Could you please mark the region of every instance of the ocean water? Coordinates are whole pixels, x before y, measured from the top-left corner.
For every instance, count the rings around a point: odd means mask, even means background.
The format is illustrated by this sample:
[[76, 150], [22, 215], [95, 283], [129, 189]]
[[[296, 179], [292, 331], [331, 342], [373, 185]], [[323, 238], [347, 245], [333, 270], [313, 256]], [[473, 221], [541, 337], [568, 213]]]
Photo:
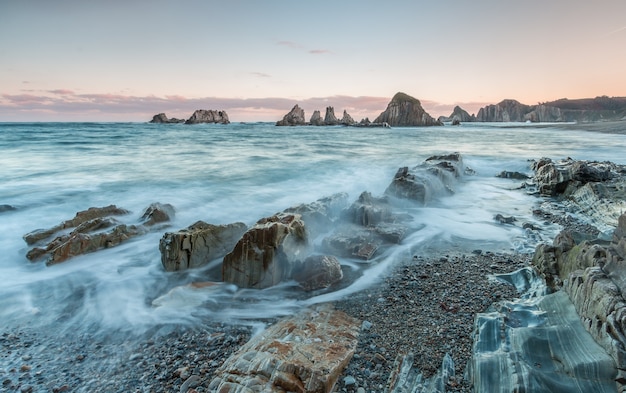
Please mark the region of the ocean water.
[[[375, 286], [393, 264], [420, 255], [476, 250], [531, 252], [538, 241], [550, 241], [560, 228], [546, 225], [539, 235], [530, 236], [521, 226], [522, 221], [544, 226], [531, 215], [540, 199], [516, 189], [522, 182], [494, 177], [503, 170], [530, 173], [529, 160], [542, 157], [605, 160], [626, 164], [626, 136], [595, 133], [524, 124], [464, 124], [459, 127], [407, 128], [279, 127], [266, 123], [218, 125], [156, 125], [140, 123], [0, 123], [0, 204], [15, 208], [0, 212], [0, 318], [3, 330], [23, 326], [77, 330], [127, 331], [138, 332], [166, 324], [201, 324], [207, 321], [224, 321], [251, 325], [264, 318], [289, 314], [310, 304], [340, 298]], [[239, 221], [252, 225], [259, 219], [297, 204], [311, 202], [338, 192], [347, 192], [351, 203], [365, 190], [380, 197], [399, 167], [417, 165], [433, 154], [461, 152], [465, 164], [477, 173], [460, 179], [453, 195], [443, 196], [424, 206], [407, 204], [405, 212], [411, 215], [415, 230], [399, 245], [382, 253], [368, 263], [347, 258], [339, 259], [351, 278], [338, 289], [303, 294], [292, 281], [267, 290], [246, 290], [223, 284], [203, 289], [192, 289], [183, 285], [195, 281], [218, 281], [219, 260], [202, 269], [173, 273], [163, 271], [158, 245], [164, 232], [181, 229], [199, 220], [219, 225]], [[132, 212], [117, 219], [124, 223], [136, 224], [147, 206], [155, 201], [174, 205], [177, 213], [170, 226], [130, 240], [117, 247], [87, 254], [48, 268], [43, 262], [30, 262], [25, 256], [29, 248], [22, 238], [27, 232], [56, 225], [90, 207], [114, 204]], [[500, 225], [493, 220], [495, 215], [516, 216], [518, 226]]]

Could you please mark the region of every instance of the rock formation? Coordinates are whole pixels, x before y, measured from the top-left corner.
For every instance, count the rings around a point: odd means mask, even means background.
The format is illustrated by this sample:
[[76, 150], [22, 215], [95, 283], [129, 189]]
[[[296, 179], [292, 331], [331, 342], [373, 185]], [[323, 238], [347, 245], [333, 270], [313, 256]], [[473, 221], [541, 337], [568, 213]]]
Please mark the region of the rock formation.
[[340, 122], [340, 124], [350, 126], [355, 124], [355, 123], [354, 119], [350, 116], [346, 110], [344, 110], [342, 118]]
[[374, 123], [388, 123], [391, 127], [400, 126], [427, 126], [442, 125], [439, 121], [431, 117], [422, 107], [420, 101], [403, 93], [397, 93], [388, 105], [386, 110], [379, 115], [374, 121]]
[[159, 249], [161, 253], [161, 261], [166, 271], [174, 271], [200, 267], [217, 258], [221, 258], [231, 251], [246, 230], [246, 225], [242, 223], [236, 223], [225, 225], [214, 225], [199, 221], [186, 228], [177, 232], [168, 232], [164, 234], [159, 244]]
[[299, 214], [279, 213], [275, 215], [259, 220], [253, 227], [249, 229], [237, 243], [232, 251], [224, 257], [222, 268], [223, 281], [235, 284], [240, 287], [261, 289], [275, 285], [286, 279], [290, 279], [295, 266], [306, 257], [309, 249], [309, 243], [304, 223]]
[[452, 113], [449, 117], [442, 116], [437, 119], [441, 122], [452, 122], [454, 126], [459, 123], [472, 122], [476, 121], [476, 116], [472, 115], [468, 115], [470, 114], [464, 110], [459, 106], [455, 106]]
[[164, 123], [183, 123], [186, 121], [183, 119], [179, 119], [175, 118], [169, 119], [168, 118], [165, 113], [160, 113], [158, 114], [153, 116], [152, 120], [148, 123], [155, 123], [159, 124]]
[[296, 104], [289, 113], [284, 116], [283, 119], [277, 122], [275, 126], [291, 126], [306, 125], [304, 109], [302, 109]]
[[326, 108], [326, 111], [324, 119], [324, 124], [330, 126], [338, 125], [339, 121], [335, 115], [333, 106], [330, 106]]
[[333, 310], [326, 304], [281, 320], [253, 338], [223, 363], [216, 373], [207, 391], [225, 393], [261, 392], [297, 392], [324, 393], [332, 391], [342, 371], [349, 362], [357, 348], [360, 322], [340, 311]]
[[185, 124], [213, 123], [228, 124], [230, 123], [227, 113], [225, 111], [207, 110], [196, 110], [190, 118], [186, 120]]
[[476, 120], [482, 122], [521, 122], [525, 121], [525, 115], [530, 112], [532, 108], [530, 106], [522, 104], [516, 100], [506, 99], [495, 105], [489, 105], [480, 109], [476, 117]]
[[300, 285], [304, 290], [309, 291], [326, 288], [337, 282], [341, 281], [343, 277], [343, 273], [339, 261], [334, 256], [314, 255], [305, 259], [296, 269], [293, 273], [293, 277]]
[[309, 124], [315, 126], [320, 126], [324, 125], [324, 120], [321, 116], [321, 114], [319, 110], [315, 110], [311, 118]]
[[293, 206], [284, 210], [284, 213], [299, 214], [306, 226], [307, 231], [312, 239], [321, 234], [329, 232], [333, 227], [339, 217], [340, 213], [348, 204], [348, 194], [344, 193], [337, 193], [327, 197], [321, 198], [314, 202]]

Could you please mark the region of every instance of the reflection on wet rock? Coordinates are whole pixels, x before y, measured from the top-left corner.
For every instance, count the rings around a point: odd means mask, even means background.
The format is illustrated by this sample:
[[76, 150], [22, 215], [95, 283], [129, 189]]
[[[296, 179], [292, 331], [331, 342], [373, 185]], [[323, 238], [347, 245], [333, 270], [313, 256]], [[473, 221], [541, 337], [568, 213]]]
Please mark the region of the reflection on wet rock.
[[343, 278], [343, 273], [339, 261], [334, 256], [314, 255], [305, 259], [301, 265], [294, 272], [293, 277], [300, 285], [304, 290], [309, 291], [326, 288], [339, 281]]

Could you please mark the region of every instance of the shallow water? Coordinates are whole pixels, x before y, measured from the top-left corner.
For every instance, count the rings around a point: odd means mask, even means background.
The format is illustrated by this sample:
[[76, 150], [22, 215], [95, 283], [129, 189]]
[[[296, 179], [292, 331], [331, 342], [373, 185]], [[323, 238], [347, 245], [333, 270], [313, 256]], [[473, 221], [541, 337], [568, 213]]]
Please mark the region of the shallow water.
[[[16, 210], [0, 212], [0, 313], [4, 328], [57, 324], [62, 329], [94, 329], [141, 332], [164, 323], [198, 324], [210, 320], [251, 323], [261, 318], [288, 314], [309, 304], [339, 298], [372, 286], [394, 262], [420, 254], [474, 250], [531, 252], [536, 242], [521, 227], [496, 224], [494, 215], [516, 216], [518, 223], [535, 221], [531, 212], [538, 199], [515, 189], [521, 182], [494, 177], [503, 170], [530, 173], [528, 160], [542, 157], [608, 160], [625, 164], [626, 136], [572, 131], [521, 124], [465, 124], [460, 127], [373, 129], [333, 127], [278, 127], [265, 123], [218, 125], [155, 125], [139, 123], [50, 123], [16, 124], [0, 123], [0, 205], [12, 205]], [[173, 288], [194, 281], [220, 280], [215, 273], [220, 261], [214, 261], [209, 267], [181, 273], [166, 273], [161, 266], [158, 244], [163, 232], [185, 228], [199, 219], [216, 225], [240, 221], [251, 225], [259, 219], [289, 207], [340, 192], [347, 192], [351, 203], [363, 190], [381, 196], [400, 166], [415, 166], [431, 155], [459, 151], [466, 165], [477, 171], [475, 176], [464, 176], [451, 196], [444, 196], [423, 207], [407, 205], [406, 212], [412, 215], [414, 231], [398, 246], [380, 253], [370, 264], [344, 258], [339, 260], [354, 279], [333, 290], [304, 295], [292, 282], [266, 290], [240, 290], [229, 284], [205, 289]], [[79, 257], [55, 266], [29, 262], [25, 256], [29, 248], [21, 236], [38, 228], [49, 228], [90, 207], [114, 204], [133, 213], [117, 218], [124, 223], [135, 224], [149, 203], [158, 202], [173, 204], [177, 214], [169, 228], [158, 230], [114, 248]], [[541, 238], [550, 240], [559, 228], [545, 227]]]

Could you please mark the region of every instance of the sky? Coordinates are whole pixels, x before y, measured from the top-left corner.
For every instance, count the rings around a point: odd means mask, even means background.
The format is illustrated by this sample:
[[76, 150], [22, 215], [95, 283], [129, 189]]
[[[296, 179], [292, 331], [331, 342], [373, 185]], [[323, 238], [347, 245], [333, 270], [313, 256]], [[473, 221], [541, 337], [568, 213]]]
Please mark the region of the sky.
[[418, 98], [431, 116], [449, 115], [456, 104], [473, 114], [486, 105], [512, 98], [529, 105], [552, 100], [626, 95], [626, 0], [389, 0], [385, 1], [209, 0], [102, 0], [0, 0], [0, 121], [149, 121], [155, 113], [165, 112], [169, 117], [187, 118], [197, 109], [225, 110], [232, 121], [277, 121], [297, 103], [309, 118], [314, 111], [333, 106], [339, 118], [345, 109], [356, 120], [381, 114], [396, 91]]

